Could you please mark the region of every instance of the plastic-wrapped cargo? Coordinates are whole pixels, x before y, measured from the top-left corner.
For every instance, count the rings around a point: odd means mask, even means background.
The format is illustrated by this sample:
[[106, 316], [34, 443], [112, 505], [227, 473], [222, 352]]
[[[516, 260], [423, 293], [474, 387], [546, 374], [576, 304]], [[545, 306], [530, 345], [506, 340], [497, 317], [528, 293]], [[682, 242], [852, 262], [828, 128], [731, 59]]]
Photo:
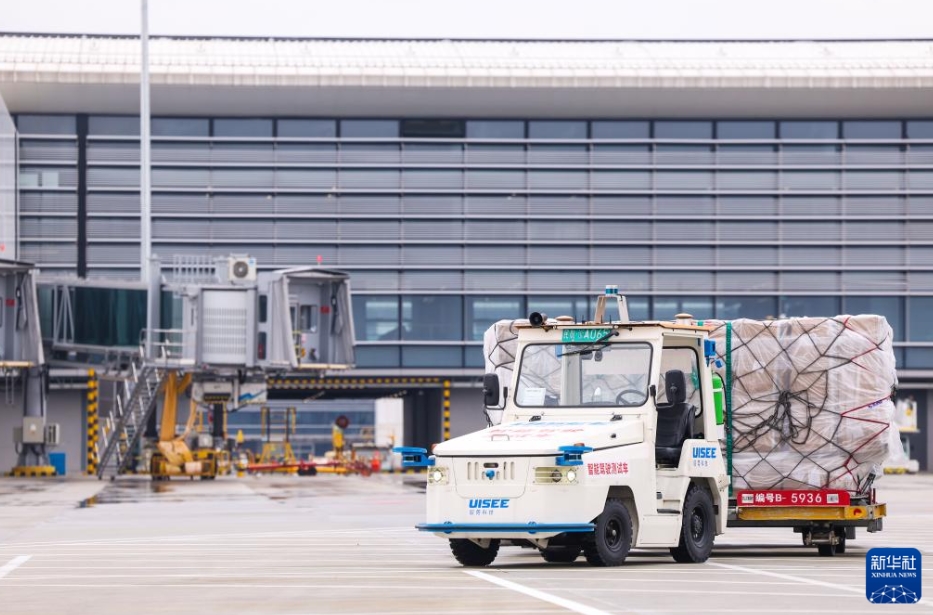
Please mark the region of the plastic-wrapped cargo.
[[731, 399], [733, 484], [735, 489], [802, 489], [831, 488], [858, 491], [879, 469], [891, 452], [890, 430], [895, 409], [891, 396], [897, 382], [892, 342], [893, 332], [884, 317], [873, 315], [797, 318], [768, 321], [744, 320], [706, 322], [716, 327], [712, 333], [722, 365], [718, 369], [727, 386], [727, 399]]
[[486, 373], [496, 373], [501, 384], [508, 386], [511, 381], [515, 362], [518, 342], [517, 324], [528, 323], [528, 320], [501, 320], [492, 324], [484, 333], [483, 347]]

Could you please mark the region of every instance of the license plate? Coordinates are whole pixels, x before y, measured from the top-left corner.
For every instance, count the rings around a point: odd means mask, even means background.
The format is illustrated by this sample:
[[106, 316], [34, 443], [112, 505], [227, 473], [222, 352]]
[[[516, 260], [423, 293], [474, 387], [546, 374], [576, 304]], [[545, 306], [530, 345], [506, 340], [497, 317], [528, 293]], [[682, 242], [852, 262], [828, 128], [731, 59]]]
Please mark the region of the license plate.
[[736, 493], [737, 506], [744, 507], [791, 506], [848, 506], [850, 502], [850, 496], [848, 492], [843, 490], [756, 490], [754, 491], [740, 491]]
[[602, 340], [612, 331], [608, 328], [591, 329], [585, 328], [574, 328], [572, 329], [564, 329], [562, 332], [562, 342], [567, 343], [593, 343]]

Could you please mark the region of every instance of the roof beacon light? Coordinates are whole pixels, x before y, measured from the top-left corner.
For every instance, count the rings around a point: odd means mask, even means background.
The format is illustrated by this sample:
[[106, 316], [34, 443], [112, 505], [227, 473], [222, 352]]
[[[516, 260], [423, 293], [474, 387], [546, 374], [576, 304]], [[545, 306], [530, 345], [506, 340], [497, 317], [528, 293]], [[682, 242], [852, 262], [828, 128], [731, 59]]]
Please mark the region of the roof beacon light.
[[619, 289], [618, 285], [606, 285], [605, 291], [605, 295], [610, 296], [617, 296], [619, 293]]

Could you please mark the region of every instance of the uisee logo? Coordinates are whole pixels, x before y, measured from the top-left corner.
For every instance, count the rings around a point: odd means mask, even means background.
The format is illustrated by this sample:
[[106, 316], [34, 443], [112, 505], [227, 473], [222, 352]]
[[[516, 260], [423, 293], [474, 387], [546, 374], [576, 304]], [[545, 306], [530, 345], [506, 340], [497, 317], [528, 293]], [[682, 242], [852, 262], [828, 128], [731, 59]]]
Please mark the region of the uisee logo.
[[504, 509], [509, 507], [509, 499], [505, 498], [506, 499], [469, 499], [469, 509]]
[[692, 452], [693, 458], [698, 459], [712, 459], [716, 458], [716, 447], [693, 447]]

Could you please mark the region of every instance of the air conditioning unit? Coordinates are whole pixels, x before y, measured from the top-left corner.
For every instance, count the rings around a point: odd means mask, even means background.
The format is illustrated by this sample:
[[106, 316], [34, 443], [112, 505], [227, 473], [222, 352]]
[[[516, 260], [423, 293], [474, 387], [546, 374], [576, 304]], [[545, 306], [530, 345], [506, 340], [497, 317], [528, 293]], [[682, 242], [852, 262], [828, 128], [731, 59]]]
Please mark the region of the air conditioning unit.
[[228, 259], [228, 281], [235, 283], [255, 282], [257, 278], [257, 273], [256, 258], [233, 256]]

